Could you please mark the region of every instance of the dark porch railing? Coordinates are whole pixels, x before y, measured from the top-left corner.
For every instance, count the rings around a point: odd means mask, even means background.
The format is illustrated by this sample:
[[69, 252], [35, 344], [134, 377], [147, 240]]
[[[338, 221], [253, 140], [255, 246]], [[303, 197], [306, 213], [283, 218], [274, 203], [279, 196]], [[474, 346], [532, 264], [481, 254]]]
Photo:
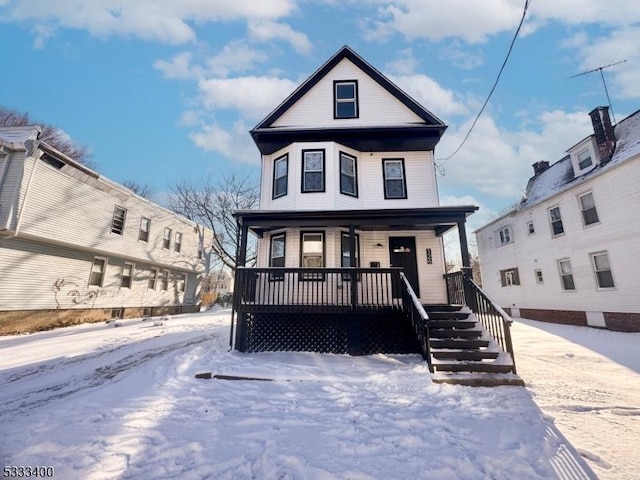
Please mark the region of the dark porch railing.
[[430, 350], [428, 321], [429, 319], [427, 314], [412, 288], [404, 273], [400, 273], [402, 280], [403, 304], [411, 323], [419, 343], [420, 348], [423, 359], [427, 362], [430, 372], [434, 372]]
[[482, 290], [468, 275], [461, 271], [445, 274], [449, 303], [464, 304], [468, 306], [490, 334], [500, 346], [504, 352], [510, 353], [513, 365], [513, 373], [516, 373], [515, 358], [510, 332], [510, 328], [512, 321], [509, 315], [498, 305], [485, 294]]

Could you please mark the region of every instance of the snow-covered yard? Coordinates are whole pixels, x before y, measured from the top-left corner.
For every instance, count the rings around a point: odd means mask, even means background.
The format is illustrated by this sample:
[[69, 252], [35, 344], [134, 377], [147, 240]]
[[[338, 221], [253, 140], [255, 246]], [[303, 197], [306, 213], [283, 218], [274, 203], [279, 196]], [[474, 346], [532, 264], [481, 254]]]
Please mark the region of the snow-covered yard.
[[[74, 479], [390, 479], [514, 479], [585, 478], [584, 463], [553, 425], [550, 415], [564, 428], [564, 421], [552, 407], [567, 404], [548, 400], [554, 392], [528, 376], [533, 369], [549, 377], [557, 373], [555, 362], [542, 362], [547, 346], [523, 341], [525, 324], [517, 324], [518, 365], [525, 380], [532, 383], [532, 391], [519, 387], [477, 388], [432, 384], [425, 364], [416, 355], [357, 357], [296, 353], [241, 354], [228, 351], [229, 312], [175, 316], [162, 325], [128, 319], [117, 329], [104, 324], [84, 325], [24, 336], [0, 338], [0, 455], [3, 465], [54, 466], [55, 478]], [[611, 444], [602, 452], [593, 445], [578, 446], [603, 472], [617, 472], [616, 478], [628, 478], [639, 470], [624, 451]], [[638, 412], [615, 397], [609, 413], [623, 425], [638, 421]], [[273, 381], [236, 381], [193, 378], [198, 372], [268, 378]], [[578, 361], [581, 357], [560, 347], [557, 354]], [[569, 392], [575, 380], [558, 380]], [[584, 411], [584, 416], [602, 414], [602, 410]], [[586, 399], [576, 398], [575, 405], [590, 405]], [[606, 343], [610, 332], [598, 332]], [[540, 364], [526, 365], [534, 357]], [[578, 434], [575, 444], [587, 437]]]

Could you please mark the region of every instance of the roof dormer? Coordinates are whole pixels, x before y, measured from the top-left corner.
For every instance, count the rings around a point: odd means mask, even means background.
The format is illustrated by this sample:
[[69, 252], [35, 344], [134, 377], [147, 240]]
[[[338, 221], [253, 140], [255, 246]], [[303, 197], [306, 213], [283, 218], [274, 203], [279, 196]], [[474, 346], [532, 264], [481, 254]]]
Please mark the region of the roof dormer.
[[597, 147], [594, 136], [590, 136], [577, 144], [567, 151], [570, 156], [575, 178], [578, 177], [592, 170], [597, 165], [598, 161]]

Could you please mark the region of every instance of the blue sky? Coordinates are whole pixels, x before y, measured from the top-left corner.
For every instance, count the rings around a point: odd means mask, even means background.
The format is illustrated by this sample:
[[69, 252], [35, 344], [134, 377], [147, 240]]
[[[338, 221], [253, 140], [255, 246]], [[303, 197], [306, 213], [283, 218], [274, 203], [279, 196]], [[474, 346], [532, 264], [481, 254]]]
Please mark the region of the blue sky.
[[[5, 60], [0, 88], [0, 105], [27, 112], [35, 119], [59, 126], [76, 141], [89, 147], [99, 172], [117, 181], [130, 180], [152, 185], [161, 195], [177, 180], [194, 180], [233, 171], [258, 178], [259, 153], [247, 132], [345, 43], [450, 126], [436, 150], [436, 159], [444, 159], [458, 147], [492, 85], [522, 14], [524, 0], [203, 0], [0, 0], [0, 36]], [[472, 217], [471, 228], [476, 228], [519, 198], [537, 160], [558, 161], [567, 149], [592, 131], [587, 112], [607, 102], [599, 73], [569, 79], [582, 71], [623, 60], [628, 61], [604, 71], [617, 120], [640, 109], [640, 11], [635, 0], [531, 0], [525, 24], [492, 100], [465, 146], [452, 159], [442, 162], [445, 174], [438, 182], [443, 202], [481, 205], [481, 211]]]

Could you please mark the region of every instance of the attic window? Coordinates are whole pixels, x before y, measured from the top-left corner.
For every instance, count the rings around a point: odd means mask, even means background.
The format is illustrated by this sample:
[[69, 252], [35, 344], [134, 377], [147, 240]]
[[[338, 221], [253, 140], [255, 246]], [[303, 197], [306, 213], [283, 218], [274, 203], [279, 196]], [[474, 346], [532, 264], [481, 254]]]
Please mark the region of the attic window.
[[50, 155], [45, 153], [41, 157], [41, 161], [53, 167], [53, 168], [60, 169], [65, 165], [65, 163], [55, 158]]
[[577, 155], [579, 169], [584, 170], [592, 166], [593, 162], [589, 151], [588, 149], [581, 152]]
[[334, 81], [334, 118], [338, 119], [351, 118], [358, 118], [357, 80], [352, 80], [350, 81]]

